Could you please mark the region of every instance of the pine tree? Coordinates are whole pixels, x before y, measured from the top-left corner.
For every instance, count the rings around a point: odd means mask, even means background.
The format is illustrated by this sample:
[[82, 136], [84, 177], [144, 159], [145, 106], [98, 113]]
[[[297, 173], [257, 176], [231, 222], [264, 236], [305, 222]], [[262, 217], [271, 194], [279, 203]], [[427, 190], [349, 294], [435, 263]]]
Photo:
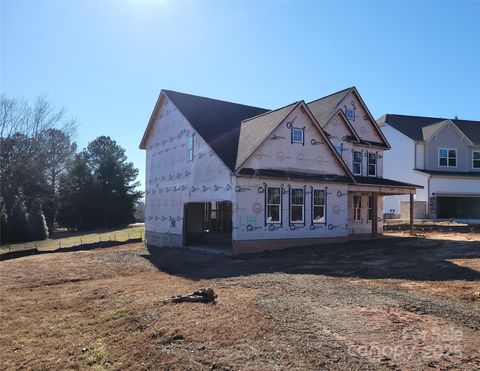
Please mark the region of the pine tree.
[[31, 239], [35, 241], [48, 239], [48, 230], [44, 214], [43, 215], [42, 209], [41, 200], [37, 199], [32, 203], [32, 207], [28, 215], [28, 219], [30, 227], [31, 235]]
[[21, 242], [30, 241], [30, 230], [25, 203], [21, 195], [16, 197], [14, 202], [10, 224], [12, 240], [16, 242]]
[[2, 202], [0, 206], [0, 243], [5, 244], [3, 243], [8, 243], [12, 241], [11, 237], [11, 230], [8, 218], [5, 207]]

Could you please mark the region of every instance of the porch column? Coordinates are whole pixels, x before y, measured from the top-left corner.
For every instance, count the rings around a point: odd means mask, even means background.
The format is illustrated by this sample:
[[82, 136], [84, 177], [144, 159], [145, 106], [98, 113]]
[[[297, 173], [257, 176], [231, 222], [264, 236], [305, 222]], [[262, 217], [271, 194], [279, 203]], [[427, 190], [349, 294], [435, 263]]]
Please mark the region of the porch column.
[[411, 192], [410, 195], [410, 233], [412, 236], [414, 233], [414, 196]]
[[377, 228], [378, 224], [377, 219], [377, 193], [373, 192], [372, 193], [372, 237], [376, 237], [377, 235]]

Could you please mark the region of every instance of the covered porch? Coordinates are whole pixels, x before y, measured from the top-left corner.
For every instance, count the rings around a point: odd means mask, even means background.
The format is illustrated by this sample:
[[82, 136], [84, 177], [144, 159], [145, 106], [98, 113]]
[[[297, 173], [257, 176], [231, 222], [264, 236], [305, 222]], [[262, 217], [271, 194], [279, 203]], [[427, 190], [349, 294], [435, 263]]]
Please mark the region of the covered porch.
[[414, 197], [417, 188], [424, 188], [420, 186], [379, 178], [369, 178], [365, 179], [355, 179], [359, 182], [348, 186], [349, 237], [376, 237], [383, 233], [383, 197], [394, 195], [409, 195], [409, 225], [410, 233], [413, 234], [414, 222]]

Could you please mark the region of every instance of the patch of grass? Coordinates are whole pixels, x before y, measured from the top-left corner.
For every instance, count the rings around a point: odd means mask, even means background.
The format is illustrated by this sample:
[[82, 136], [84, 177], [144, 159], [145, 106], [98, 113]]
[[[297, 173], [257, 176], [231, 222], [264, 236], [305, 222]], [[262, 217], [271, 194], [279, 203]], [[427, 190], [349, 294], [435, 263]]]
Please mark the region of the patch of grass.
[[41, 241], [36, 241], [0, 246], [0, 253], [16, 250], [22, 250], [31, 249], [36, 247], [40, 250], [47, 251], [56, 249], [60, 247], [69, 247], [87, 243], [92, 243], [102, 241], [107, 241], [111, 240], [118, 241], [125, 241], [131, 238], [135, 238], [144, 237], [144, 226], [140, 224], [136, 224], [122, 229], [102, 230], [78, 232], [66, 231], [62, 231], [54, 232], [52, 236], [49, 239]]
[[102, 365], [106, 362], [108, 355], [108, 353], [105, 347], [100, 343], [95, 343], [90, 347], [88, 356], [85, 359], [85, 364], [88, 366], [92, 366], [96, 365], [97, 370], [98, 369], [103, 369]]
[[114, 320], [116, 320], [127, 317], [131, 316], [136, 313], [135, 312], [134, 310], [118, 310], [114, 311], [108, 311], [104, 316], [104, 318], [106, 322]]

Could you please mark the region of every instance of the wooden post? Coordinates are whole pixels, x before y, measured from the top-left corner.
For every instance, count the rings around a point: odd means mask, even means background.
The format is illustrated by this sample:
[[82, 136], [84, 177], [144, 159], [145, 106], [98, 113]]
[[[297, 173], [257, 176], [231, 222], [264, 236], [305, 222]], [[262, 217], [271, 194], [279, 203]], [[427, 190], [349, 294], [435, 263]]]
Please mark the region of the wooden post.
[[377, 219], [377, 194], [374, 192], [373, 191], [371, 196], [372, 198], [372, 206], [371, 204], [372, 210], [372, 237], [376, 237], [377, 235], [378, 224]]
[[413, 235], [414, 233], [414, 196], [411, 192], [410, 194], [410, 235]]

